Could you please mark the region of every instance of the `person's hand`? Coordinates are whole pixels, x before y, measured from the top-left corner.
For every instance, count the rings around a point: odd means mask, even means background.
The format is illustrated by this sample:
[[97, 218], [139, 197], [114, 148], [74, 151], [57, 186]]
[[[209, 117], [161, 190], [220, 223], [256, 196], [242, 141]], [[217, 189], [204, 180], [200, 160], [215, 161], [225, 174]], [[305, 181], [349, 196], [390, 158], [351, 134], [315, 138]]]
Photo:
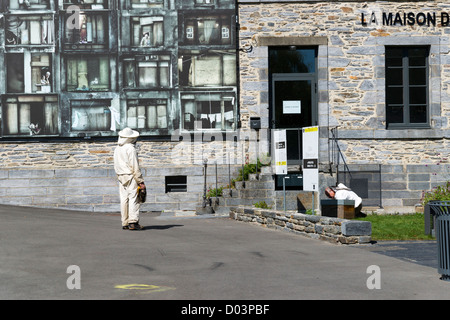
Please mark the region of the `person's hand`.
[[146, 189], [145, 183], [140, 183], [139, 186], [141, 189]]

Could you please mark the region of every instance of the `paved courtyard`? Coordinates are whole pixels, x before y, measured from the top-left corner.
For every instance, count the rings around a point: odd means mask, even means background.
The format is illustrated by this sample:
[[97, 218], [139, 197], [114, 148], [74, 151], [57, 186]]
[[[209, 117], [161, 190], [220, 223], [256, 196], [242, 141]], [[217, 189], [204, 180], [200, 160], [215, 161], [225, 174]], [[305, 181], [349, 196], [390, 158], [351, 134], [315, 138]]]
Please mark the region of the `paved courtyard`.
[[[450, 283], [440, 280], [433, 259], [432, 245], [418, 258], [405, 258], [398, 255], [418, 251], [413, 249], [400, 249], [405, 243], [345, 246], [339, 245], [232, 220], [228, 218], [187, 217], [153, 214], [141, 214], [141, 223], [146, 229], [141, 231], [121, 230], [119, 214], [95, 214], [82, 212], [7, 206], [0, 206], [0, 299], [137, 299], [184, 300], [231, 299], [235, 300], [344, 299], [450, 299]], [[368, 266], [378, 266], [380, 289], [369, 289], [367, 283], [372, 274]], [[68, 288], [78, 283], [79, 288]]]

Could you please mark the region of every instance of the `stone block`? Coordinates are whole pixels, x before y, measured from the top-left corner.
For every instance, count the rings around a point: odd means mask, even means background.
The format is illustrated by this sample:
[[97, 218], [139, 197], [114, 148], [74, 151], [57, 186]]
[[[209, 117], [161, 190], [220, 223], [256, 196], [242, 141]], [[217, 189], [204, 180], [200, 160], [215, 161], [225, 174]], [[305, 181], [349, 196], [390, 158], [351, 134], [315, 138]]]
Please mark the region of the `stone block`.
[[372, 231], [372, 227], [371, 222], [367, 221], [353, 221], [347, 220], [349, 221], [343, 221], [341, 225], [341, 231], [344, 236], [370, 236]]

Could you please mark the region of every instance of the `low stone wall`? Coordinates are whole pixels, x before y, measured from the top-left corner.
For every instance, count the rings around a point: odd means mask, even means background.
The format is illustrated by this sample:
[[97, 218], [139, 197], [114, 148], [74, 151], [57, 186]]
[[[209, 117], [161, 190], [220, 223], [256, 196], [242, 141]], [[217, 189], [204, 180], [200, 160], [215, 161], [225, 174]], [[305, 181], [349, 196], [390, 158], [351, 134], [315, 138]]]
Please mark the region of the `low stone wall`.
[[[118, 182], [113, 165], [102, 167], [91, 167], [39, 169], [23, 168], [0, 168], [0, 204], [40, 207], [64, 208], [65, 209], [98, 212], [120, 212], [120, 206]], [[204, 186], [203, 166], [198, 165], [189, 167], [174, 167], [166, 166], [158, 168], [154, 167], [140, 167], [148, 189], [147, 200], [141, 207], [142, 212], [149, 211], [194, 210], [201, 203]], [[165, 176], [180, 176], [187, 175], [187, 192], [166, 192], [165, 183]], [[228, 185], [228, 166], [218, 166], [218, 186]], [[207, 188], [215, 187], [215, 166], [208, 167]], [[235, 168], [232, 168], [231, 174], [235, 175]]]
[[311, 238], [329, 241], [330, 242], [344, 244], [358, 244], [369, 243], [371, 240], [371, 223], [367, 221], [359, 221], [296, 213], [291, 213], [287, 212], [245, 207], [236, 207], [230, 209], [230, 218], [241, 221], [255, 223], [267, 227], [295, 233], [307, 236]]

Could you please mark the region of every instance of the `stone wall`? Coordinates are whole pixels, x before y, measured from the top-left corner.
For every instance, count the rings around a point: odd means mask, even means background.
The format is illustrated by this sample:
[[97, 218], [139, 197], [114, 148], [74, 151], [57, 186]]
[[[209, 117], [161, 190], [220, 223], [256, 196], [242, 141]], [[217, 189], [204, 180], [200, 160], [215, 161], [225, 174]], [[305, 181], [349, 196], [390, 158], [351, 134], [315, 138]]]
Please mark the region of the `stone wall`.
[[[99, 212], [119, 212], [119, 192], [117, 179], [113, 166], [113, 151], [116, 143], [60, 143], [38, 144], [25, 143], [27, 144], [8, 144], [2, 145], [0, 155], [2, 159], [0, 170], [0, 203], [4, 204], [45, 207], [58, 207], [70, 209]], [[179, 164], [175, 161], [162, 161], [162, 155], [152, 156], [149, 151], [141, 151], [147, 147], [152, 150], [161, 149], [171, 150], [166, 143], [148, 145], [144, 143], [145, 147], [141, 148], [140, 155], [141, 168], [148, 190], [147, 202], [142, 206], [142, 211], [195, 210], [201, 203], [204, 190], [204, 167], [202, 163]], [[217, 187], [228, 186], [230, 178], [236, 177], [240, 166], [217, 163]], [[178, 175], [186, 176], [187, 192], [166, 192], [165, 177]], [[211, 157], [207, 170], [207, 189], [215, 188], [216, 182], [216, 166]], [[167, 159], [171, 158], [170, 152], [166, 151]]]
[[247, 207], [240, 207], [230, 209], [230, 217], [240, 221], [255, 223], [266, 227], [296, 233], [315, 239], [325, 240], [330, 242], [344, 244], [369, 243], [371, 240], [371, 223], [367, 221], [360, 221], [326, 217], [296, 213], [258, 209]]

